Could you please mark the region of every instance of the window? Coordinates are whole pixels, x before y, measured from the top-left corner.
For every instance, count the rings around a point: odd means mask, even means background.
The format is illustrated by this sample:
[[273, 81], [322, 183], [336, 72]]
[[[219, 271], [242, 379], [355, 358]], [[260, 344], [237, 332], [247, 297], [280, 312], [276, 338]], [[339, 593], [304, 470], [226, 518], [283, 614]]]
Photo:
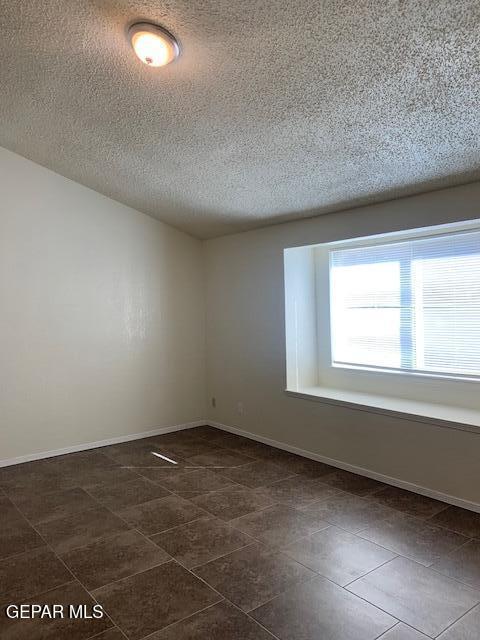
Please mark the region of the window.
[[329, 248], [331, 363], [334, 367], [378, 369], [385, 371], [399, 371], [437, 376], [480, 378], [480, 231], [459, 231], [436, 236], [410, 238], [381, 244], [375, 243]]
[[480, 219], [378, 235], [284, 248], [286, 392], [298, 397], [399, 416], [480, 432]]

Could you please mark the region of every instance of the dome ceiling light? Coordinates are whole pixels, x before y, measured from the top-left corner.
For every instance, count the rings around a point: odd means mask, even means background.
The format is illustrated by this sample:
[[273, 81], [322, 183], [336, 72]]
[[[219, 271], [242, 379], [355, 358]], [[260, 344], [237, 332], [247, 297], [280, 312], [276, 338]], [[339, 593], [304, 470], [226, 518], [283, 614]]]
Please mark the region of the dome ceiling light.
[[173, 35], [161, 26], [144, 22], [134, 23], [129, 29], [128, 33], [132, 46], [138, 58], [145, 64], [152, 67], [160, 67], [168, 64], [177, 58], [180, 52], [179, 44]]

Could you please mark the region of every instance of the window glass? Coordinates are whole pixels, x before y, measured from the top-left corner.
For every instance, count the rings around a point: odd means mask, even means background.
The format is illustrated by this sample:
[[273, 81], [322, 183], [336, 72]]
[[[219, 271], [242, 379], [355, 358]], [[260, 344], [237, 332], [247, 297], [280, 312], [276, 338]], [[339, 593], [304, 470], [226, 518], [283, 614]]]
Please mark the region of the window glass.
[[385, 244], [375, 244], [349, 248], [334, 249], [330, 250], [330, 303], [332, 364], [338, 366], [355, 366], [473, 377], [480, 377], [480, 231], [452, 233], [436, 237], [418, 238]]

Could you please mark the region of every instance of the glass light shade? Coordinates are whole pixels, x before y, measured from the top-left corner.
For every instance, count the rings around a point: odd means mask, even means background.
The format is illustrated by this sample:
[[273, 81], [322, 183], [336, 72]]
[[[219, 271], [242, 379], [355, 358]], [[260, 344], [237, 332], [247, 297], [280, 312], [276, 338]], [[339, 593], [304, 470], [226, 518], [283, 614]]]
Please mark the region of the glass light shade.
[[164, 29], [156, 25], [145, 23], [138, 23], [129, 28], [129, 33], [133, 49], [138, 58], [144, 63], [149, 66], [156, 67], [160, 67], [170, 63], [179, 55], [179, 47], [174, 37]]

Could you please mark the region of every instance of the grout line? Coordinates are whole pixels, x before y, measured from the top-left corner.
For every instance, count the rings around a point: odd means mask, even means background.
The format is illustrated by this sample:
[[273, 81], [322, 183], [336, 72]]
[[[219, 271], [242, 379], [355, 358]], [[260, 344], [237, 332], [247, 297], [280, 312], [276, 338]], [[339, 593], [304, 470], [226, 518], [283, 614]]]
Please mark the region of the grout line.
[[[222, 601], [223, 600], [229, 603], [244, 614], [246, 615], [257, 624], [268, 631], [276, 640], [281, 640], [253, 618], [250, 614], [250, 612], [259, 607], [256, 607], [248, 611], [242, 609], [227, 597], [222, 594], [210, 584], [200, 576], [195, 573], [191, 570], [188, 570], [194, 577], [202, 582], [211, 589], [222, 597]], [[301, 584], [299, 582], [295, 584]], [[251, 546], [250, 544], [246, 546]]]
[[183, 566], [189, 570], [193, 572], [197, 569], [210, 563], [225, 557], [231, 554], [244, 549], [255, 544], [256, 541], [246, 534], [245, 535], [253, 540], [243, 544], [235, 549], [228, 551], [217, 556], [212, 557], [208, 561], [203, 563], [197, 564], [191, 567], [184, 566], [179, 560], [176, 560]]
[[[468, 537], [466, 534], [445, 525], [441, 523], [434, 522], [433, 519], [437, 514], [433, 516], [429, 516], [429, 518], [425, 520], [426, 524], [454, 533]], [[477, 512], [470, 511], [461, 507], [455, 507], [459, 509], [467, 511], [472, 514], [474, 514]], [[480, 532], [478, 535], [469, 539], [476, 539], [480, 540]], [[447, 505], [447, 509], [452, 507], [455, 505]], [[443, 513], [446, 509], [443, 509], [438, 513]], [[480, 511], [477, 515], [480, 517]]]
[[[480, 592], [479, 588], [475, 587], [474, 587], [470, 584], [449, 575], [441, 572], [436, 569], [432, 566], [428, 566], [430, 567], [425, 567], [427, 568], [443, 578], [446, 578], [452, 581], [457, 583], [459, 585], [467, 588], [474, 591]], [[480, 601], [479, 599], [479, 603], [480, 605]]]
[[479, 606], [480, 602], [478, 602], [474, 605], [458, 618], [447, 627], [443, 630], [442, 630], [440, 635], [444, 633], [449, 629], [455, 625], [477, 607]]
[[[46, 594], [55, 589], [59, 589], [63, 587], [68, 587], [66, 586], [74, 584], [77, 582], [76, 578], [72, 575], [70, 580], [41, 591], [41, 592], [25, 596], [19, 598], [22, 602], [18, 603], [21, 604], [27, 600], [36, 599]], [[8, 601], [3, 601], [0, 606], [5, 606]], [[16, 619], [21, 619], [20, 617]]]
[[[242, 609], [232, 601], [231, 601], [225, 596], [223, 597], [241, 611], [246, 614], [258, 624], [261, 624], [248, 614], [287, 592], [291, 589], [301, 584], [307, 583], [319, 577], [324, 578], [336, 586], [340, 588], [336, 583], [312, 570], [311, 568], [306, 566], [285, 554], [276, 546], [269, 547], [262, 541], [254, 538], [252, 543], [223, 555], [222, 557], [226, 557], [246, 548], [250, 546], [255, 546], [255, 544], [261, 544], [267, 551], [269, 553], [282, 556], [287, 560], [303, 567], [313, 574], [303, 579], [299, 580], [267, 600], [247, 611]], [[199, 578], [209, 586], [213, 588], [209, 583], [196, 573], [194, 573], [194, 569], [198, 569], [220, 558], [217, 558], [192, 568], [190, 571], [198, 578]]]
[[[124, 581], [136, 576], [140, 575], [151, 570], [175, 561], [176, 558], [170, 557], [165, 560], [148, 567], [119, 578], [110, 581], [102, 585], [91, 590], [92, 593], [103, 589], [112, 585], [117, 584]], [[158, 549], [162, 550], [159, 546]]]
[[[357, 594], [349, 590], [347, 587], [351, 586], [353, 583], [362, 579], [367, 575], [377, 569], [375, 569], [356, 579], [343, 587], [347, 592], [358, 597], [373, 606], [383, 611], [392, 617], [396, 617], [390, 613], [382, 608], [378, 605], [371, 602], [364, 597]], [[447, 627], [440, 632], [442, 635], [446, 630], [452, 626], [476, 607], [480, 604], [480, 600], [467, 611], [463, 614]], [[398, 619], [402, 623], [421, 633], [430, 637], [422, 631], [416, 627], [402, 620]], [[428, 570], [431, 568], [425, 566], [410, 558], [405, 558], [411, 561], [423, 568]], [[385, 566], [384, 565], [394, 561], [397, 557], [404, 558], [406, 556], [397, 555], [396, 557], [382, 564], [381, 566]], [[459, 584], [475, 591], [476, 590], [464, 583], [454, 580]], [[444, 578], [443, 574], [438, 574], [443, 576]]]
[[[36, 532], [44, 542], [46, 546], [64, 566], [71, 575], [73, 579], [71, 582], [64, 584], [69, 584], [76, 581], [81, 585], [86, 592], [96, 603], [101, 605], [103, 611], [103, 607], [94, 595], [91, 590], [88, 589], [74, 572], [63, 560], [57, 552], [46, 540], [40, 533], [29, 519], [25, 517], [16, 504], [12, 502], [13, 506], [19, 513], [30, 525]], [[105, 611], [106, 618], [112, 623], [113, 627], [109, 627], [108, 630], [112, 628], [118, 628], [124, 637], [127, 638], [127, 636], [115, 621], [110, 614]], [[105, 540], [124, 532], [117, 532], [114, 534], [102, 537], [88, 544], [71, 550], [71, 551], [83, 548], [91, 544]], [[146, 540], [151, 544], [156, 544], [137, 529], [132, 528], [130, 524], [122, 518], [118, 517], [128, 526], [130, 531], [132, 530], [136, 531]], [[171, 560], [166, 560], [148, 568], [151, 569], [171, 561], [174, 559], [172, 557]], [[104, 508], [114, 515], [116, 515], [112, 510], [107, 507]], [[137, 572], [131, 575], [137, 575], [147, 570], [146, 568], [145, 570]], [[99, 502], [93, 496], [91, 497], [97, 502]], [[127, 575], [124, 579], [132, 577]], [[108, 586], [104, 585], [98, 589]], [[59, 587], [51, 587], [53, 589]], [[50, 589], [42, 593], [52, 590]], [[37, 597], [35, 595], [29, 597]], [[114, 581], [112, 582], [117, 582], [121, 580]], [[106, 584], [112, 584], [111, 582]]]
[[353, 593], [347, 588], [358, 580], [360, 580], [364, 578], [378, 569], [388, 564], [400, 556], [398, 554], [388, 560], [387, 560], [376, 567], [368, 571], [347, 583], [348, 584], [342, 585], [341, 585], [343, 589], [347, 590], [349, 593]]
[[[433, 561], [428, 564], [426, 564], [417, 558], [412, 557], [412, 555], [408, 555], [378, 542], [365, 537], [361, 534], [365, 534], [370, 527], [368, 527], [352, 534], [362, 540], [370, 543], [382, 548], [408, 560], [415, 562], [425, 568], [430, 569], [441, 575], [449, 576], [433, 568], [433, 565], [442, 559], [450, 556], [474, 540], [475, 539], [468, 538], [458, 546], [452, 548], [447, 552], [437, 557]], [[451, 578], [463, 584], [467, 584], [454, 578]], [[371, 526], [376, 526], [373, 522]]]
[[219, 604], [225, 600], [222, 596], [222, 599], [195, 612], [187, 616], [158, 629], [151, 633], [146, 636], [142, 637], [141, 640], [148, 640], [152, 638], [156, 635], [161, 631], [162, 632], [182, 622], [187, 620], [192, 617], [213, 607]]
[[[132, 507], [138, 506], [166, 498], [175, 495], [169, 490], [151, 481], [150, 482], [155, 486], [164, 490], [167, 491], [167, 495], [149, 499], [144, 501], [121, 507], [122, 508], [116, 509], [112, 508], [112, 506], [108, 505], [95, 496], [90, 492], [89, 488], [85, 488], [84, 490], [92, 499], [96, 501], [99, 506], [104, 508], [111, 512], [112, 514], [121, 519], [125, 522], [125, 520], [119, 516], [119, 512], [123, 511]], [[120, 484], [127, 484], [132, 481], [128, 481]], [[82, 513], [85, 511], [75, 512], [76, 513]], [[149, 480], [145, 478], [146, 482]]]
[[[66, 568], [69, 573], [80, 583], [87, 593], [91, 596], [93, 600], [98, 603], [98, 601], [94, 596], [83, 584], [76, 576], [70, 568], [65, 564], [61, 558], [59, 558], [59, 559]], [[184, 569], [197, 579], [200, 580], [206, 584], [206, 585], [220, 596], [222, 600], [225, 599], [223, 595], [219, 593], [216, 589], [213, 589], [211, 585], [210, 585], [199, 576], [189, 569], [188, 570], [185, 566]], [[102, 506], [109, 511], [118, 517], [130, 527], [131, 527], [130, 523], [129, 523], [115, 513], [110, 508], [105, 506], [105, 505], [100, 504], [100, 506]], [[252, 539], [255, 541], [240, 548], [243, 549], [247, 547], [252, 545], [250, 544], [255, 544], [256, 540], [255, 538]], [[150, 542], [154, 542], [150, 540], [149, 539], [149, 538], [143, 534], [139, 530], [139, 532], [144, 538]], [[249, 617], [248, 612], [242, 612], [244, 613], [257, 624], [260, 624], [250, 616]], [[112, 619], [110, 615], [107, 614], [107, 618], [110, 620], [117, 626], [114, 620], [115, 619]], [[114, 582], [118, 582], [127, 578], [132, 577], [130, 576], [126, 576], [126, 577]], [[98, 498], [97, 500], [94, 496], [90, 496], [98, 503], [99, 503]], [[54, 554], [55, 554], [57, 558], [58, 556], [54, 549], [51, 549]], [[181, 566], [183, 566], [173, 558], [171, 561], [176, 562]], [[232, 529], [238, 530], [234, 527], [232, 527], [230, 524], [226, 526], [231, 526]], [[87, 489], [83, 489], [89, 494], [87, 495], [91, 495], [88, 491]], [[274, 505], [270, 505], [267, 507], [264, 508], [267, 509]], [[137, 572], [137, 574], [134, 574], [132, 575], [136, 575], [143, 572], [142, 570], [141, 572]], [[247, 487], [247, 489], [254, 490], [253, 488]], [[166, 563], [161, 563], [158, 565], [155, 566], [161, 566], [161, 564], [165, 564]], [[213, 514], [206, 513], [206, 516], [207, 514], [209, 516]], [[294, 474], [291, 477], [298, 475], [299, 474]], [[262, 544], [265, 544], [261, 541], [258, 541]], [[175, 622], [181, 622], [181, 620], [179, 620]], [[50, 545], [46, 545], [50, 548], [51, 548]], [[177, 527], [172, 527], [172, 529], [176, 528]], [[263, 628], [265, 628], [261, 625], [258, 626], [260, 626]], [[19, 509], [15, 506], [19, 512]], [[211, 561], [215, 560], [216, 559], [212, 559]], [[44, 539], [42, 536], [40, 537], [43, 539]], [[160, 533], [164, 533], [162, 532], [157, 532]], [[223, 554], [226, 555], [230, 555], [228, 554]], [[218, 556], [221, 557], [225, 557], [223, 556]], [[187, 524], [189, 523], [185, 523], [183, 524]], [[115, 535], [117, 534], [113, 534], [111, 535]], [[102, 538], [99, 539], [99, 540], [100, 541]], [[85, 545], [83, 546], [87, 546], [89, 545]], [[239, 549], [235, 550], [235, 551], [239, 551], [237, 550]], [[85, 510], [88, 511], [88, 510], [89, 509]], [[234, 551], [233, 552], [230, 553], [234, 553]], [[252, 512], [255, 513], [257, 512]], [[156, 534], [151, 534], [154, 535]], [[81, 548], [83, 547], [78, 547]], [[215, 558], [218, 559], [220, 558]], [[170, 561], [165, 561], [168, 562]], [[198, 565], [201, 566], [203, 565]], [[150, 567], [153, 568], [155, 567]], [[314, 578], [309, 578], [312, 579]], [[113, 583], [108, 583], [111, 584]], [[108, 585], [103, 585], [106, 586]], [[98, 587], [101, 588], [103, 587]], [[279, 595], [281, 594], [276, 594]], [[199, 612], [194, 612], [197, 613]], [[191, 502], [190, 500], [189, 502]], [[145, 504], [144, 502], [143, 504]], [[192, 504], [194, 504], [193, 502]], [[263, 508], [262, 510], [264, 510]], [[204, 517], [203, 515], [202, 517]], [[178, 524], [177, 526], [179, 526]], [[274, 551], [273, 549], [272, 551]], [[291, 558], [290, 560], [292, 560]], [[207, 564], [206, 562], [205, 564]], [[298, 582], [297, 584], [299, 584]], [[233, 604], [232, 602], [231, 604]], [[233, 606], [235, 606], [234, 604]], [[260, 604], [259, 606], [261, 606]], [[194, 615], [193, 613], [192, 615]], [[258, 490], [258, 487], [257, 488]], [[37, 532], [38, 534], [38, 531]]]
[[[386, 564], [398, 558], [404, 559], [415, 564], [424, 569], [428, 571], [431, 571], [442, 577], [450, 580], [457, 583], [459, 585], [480, 593], [480, 590], [474, 587], [469, 584], [458, 579], [442, 573], [431, 566], [432, 565], [428, 566], [412, 558], [413, 557], [406, 556], [396, 551], [392, 551], [392, 550], [372, 542], [372, 544], [375, 544], [381, 548], [396, 554], [396, 556], [387, 561], [381, 565]], [[364, 577], [375, 570], [375, 569], [359, 577], [354, 580], [344, 587], [345, 588], [350, 585]], [[440, 559], [447, 556], [454, 552], [458, 551], [459, 547], [438, 559]], [[370, 542], [364, 538], [361, 538], [362, 540]], [[469, 540], [465, 545], [472, 540]], [[480, 599], [478, 603], [480, 605]]]
[[[347, 584], [348, 585], [341, 586], [331, 580], [325, 576], [313, 570], [309, 567], [297, 561], [283, 553], [279, 547], [272, 545], [273, 548], [267, 546], [271, 543], [266, 543], [262, 540], [257, 539], [252, 536], [251, 535], [253, 542], [238, 548], [226, 554], [213, 558], [206, 563], [192, 567], [192, 570], [187, 568], [174, 558], [165, 561], [131, 575], [137, 575], [144, 572], [166, 563], [169, 562], [175, 562], [182, 567], [197, 579], [201, 580], [203, 582], [211, 589], [219, 595], [222, 599], [230, 603], [237, 609], [241, 611], [245, 614], [251, 619], [258, 625], [264, 628], [262, 625], [251, 616], [248, 614], [251, 612], [246, 612], [241, 609], [227, 598], [226, 598], [210, 585], [199, 576], [193, 572], [193, 570], [218, 559], [229, 555], [254, 544], [257, 542], [264, 545], [272, 552], [276, 550], [279, 554], [287, 557], [315, 574], [316, 575], [304, 581], [300, 581], [296, 583], [291, 587], [280, 593], [275, 595], [274, 597], [259, 605], [255, 609], [267, 603], [285, 593], [290, 589], [302, 583], [307, 582], [316, 578], [316, 577], [320, 577], [333, 583], [338, 587], [344, 589], [348, 593], [357, 597], [378, 609], [383, 611], [384, 610], [358, 595], [350, 591], [347, 587], [351, 586], [355, 582], [363, 578], [386, 564], [393, 561], [396, 557], [405, 557], [409, 560], [425, 568], [430, 569], [439, 575], [445, 575], [434, 569], [426, 566], [413, 559], [403, 555], [399, 554], [387, 561], [378, 566]], [[40, 537], [44, 542], [46, 547], [49, 548], [65, 567], [72, 576], [74, 580], [78, 582], [92, 598], [94, 600], [98, 602], [92, 594], [85, 586], [76, 576], [72, 570], [65, 564], [61, 558], [57, 553], [39, 532], [34, 525], [23, 513], [12, 498], [2, 489], [1, 490], [2, 494], [4, 494], [18, 512], [23, 519], [29, 524]], [[137, 529], [131, 527], [131, 525], [115, 512], [110, 508], [100, 502], [100, 501], [90, 494], [87, 488], [81, 485], [75, 485], [82, 489], [95, 500], [96, 503], [100, 506], [106, 509], [118, 518], [124, 522], [128, 525], [130, 531], [135, 531], [141, 535], [145, 540], [148, 540], [150, 544], [155, 544], [148, 536]], [[176, 528], [184, 526], [197, 521], [205, 517], [216, 518], [221, 522], [234, 529], [240, 531], [233, 526], [232, 522], [238, 518], [235, 518], [229, 521], [225, 521], [220, 518], [214, 514], [205, 510], [205, 514], [193, 520], [176, 526], [161, 532], [155, 532], [152, 536], [166, 532]], [[429, 517], [428, 519], [416, 517], [394, 508], [390, 507], [389, 508], [407, 517], [413, 518], [419, 522], [421, 522], [430, 526], [438, 527], [450, 531], [454, 531], [441, 525], [430, 521], [434, 516]], [[361, 540], [367, 540], [358, 534], [375, 525], [375, 522], [370, 523], [363, 529], [355, 533], [342, 528], [332, 523], [329, 523], [326, 521], [327, 526], [331, 524], [341, 530], [347, 531], [350, 534], [355, 536]], [[342, 492], [350, 496], [354, 495], [354, 496], [371, 503], [380, 504], [372, 497], [376, 494], [370, 494], [366, 496], [358, 496], [349, 492]], [[284, 479], [269, 484], [271, 485], [264, 485], [261, 487], [251, 488], [253, 487], [247, 487], [228, 478], [234, 484], [230, 486], [239, 486], [247, 490], [251, 491], [255, 491], [263, 488], [266, 486], [270, 486], [276, 482], [280, 482]], [[279, 504], [283, 506], [291, 506], [289, 505], [284, 505], [281, 503], [276, 502], [263, 508], [259, 510], [253, 511], [240, 517], [240, 518], [260, 512]], [[167, 626], [171, 626], [180, 622], [202, 611], [218, 604], [218, 602], [212, 605], [194, 613], [181, 620], [178, 620]], [[464, 546], [469, 543], [472, 539], [468, 539], [457, 548], [451, 550], [448, 554], [444, 554], [447, 556], [457, 551]], [[473, 590], [473, 587], [454, 578], [450, 578], [450, 576], [445, 576], [446, 577], [457, 582], [457, 583], [465, 586]], [[9, 556], [5, 559], [12, 557], [37, 549], [40, 549], [44, 547], [34, 547], [34, 548], [25, 550], [21, 552], [12, 556]], [[466, 615], [478, 605], [477, 602], [473, 607], [459, 617], [451, 626], [457, 622]], [[119, 534], [125, 532], [117, 532], [105, 537], [100, 538], [97, 540], [93, 541], [93, 543], [100, 541]], [[228, 486], [211, 492], [208, 492], [203, 495], [208, 495], [214, 493], [220, 492], [228, 489]], [[313, 504], [320, 503], [327, 499], [327, 498], [312, 502], [304, 508], [307, 509]], [[153, 481], [148, 478], [146, 479], [154, 484], [161, 486], [168, 491], [170, 490], [163, 486], [157, 481]], [[307, 477], [300, 474], [293, 474], [292, 476], [288, 476], [285, 480], [292, 477]], [[112, 461], [120, 468], [124, 468], [118, 461], [114, 460]], [[87, 509], [80, 512], [76, 512], [68, 515], [74, 515], [88, 511], [92, 509]], [[251, 461], [256, 461], [269, 462], [263, 458], [255, 459]], [[125, 576], [125, 577], [113, 582], [118, 582], [126, 579], [132, 576]], [[392, 614], [387, 611], [384, 612], [394, 619], [396, 618]], [[198, 508], [197, 505], [187, 498], [181, 498], [190, 502]], [[216, 448], [220, 448], [229, 449], [229, 447], [223, 447], [220, 445], [215, 445]], [[208, 438], [205, 436], [198, 436], [208, 442]], [[200, 469], [212, 469], [212, 467], [197, 467]], [[381, 546], [383, 545], [376, 545], [391, 552], [392, 550]], [[450, 505], [446, 504], [444, 508], [440, 511], [438, 513], [448, 508]], [[107, 619], [114, 623], [110, 616], [106, 614]], [[112, 628], [118, 628], [123, 635], [125, 635], [121, 629], [117, 626]], [[128, 480], [126, 481], [122, 481], [121, 485], [125, 482], [130, 482], [133, 480]], [[390, 629], [399, 624], [397, 621]], [[145, 478], [141, 473], [138, 473], [138, 476]], [[140, 504], [145, 504], [152, 501], [147, 501], [144, 503], [137, 503]], [[245, 465], [238, 465], [237, 469], [238, 468]], [[378, 544], [371, 541], [368, 541], [373, 544]], [[64, 454], [67, 455], [75, 455], [75, 453], [71, 454]], [[299, 539], [300, 539], [306, 536], [300, 536]], [[104, 632], [99, 632], [98, 636], [99, 635]], [[314, 534], [310, 534], [307, 538]], [[272, 633], [267, 629], [268, 633]], [[321, 483], [321, 478], [318, 479]], [[320, 530], [318, 531], [325, 530], [325, 528]], [[50, 461], [55, 459], [53, 457]], [[161, 629], [167, 628], [166, 626]], [[249, 465], [250, 463], [244, 463]], [[134, 466], [132, 469], [136, 469]], [[131, 506], [137, 506], [136, 504]], [[82, 546], [88, 546], [87, 544]], [[441, 558], [446, 556], [440, 556]], [[55, 492], [49, 492], [52, 493], [57, 493]], [[59, 588], [57, 587], [51, 587], [54, 588]], [[186, 471], [185, 473], [190, 473]], [[393, 553], [398, 553], [394, 551]], [[413, 629], [415, 627], [410, 627]], [[154, 632], [155, 634], [158, 630]], [[103, 483], [99, 483], [100, 485]], [[445, 631], [444, 629], [442, 633]]]
[[[269, 603], [301, 585], [304, 585], [314, 581], [318, 578], [324, 576], [319, 576], [318, 574], [314, 574], [303, 579], [301, 579], [292, 584], [270, 598], [262, 602], [251, 609], [245, 612], [246, 613], [250, 614]], [[327, 579], [330, 583], [331, 581]]]
[[279, 636], [276, 635], [270, 630], [266, 627], [260, 622], [254, 618], [251, 614], [255, 609], [252, 610], [248, 612], [243, 611], [239, 606], [234, 603], [229, 601], [236, 609], [243, 613], [251, 620], [256, 624], [258, 625], [268, 633], [274, 638], [277, 640], [281, 640]]
[[417, 519], [423, 522], [431, 524], [431, 526], [437, 526], [441, 528], [447, 528], [447, 527], [434, 523], [430, 522], [434, 517], [453, 506], [447, 503], [443, 503], [443, 505], [438, 511], [433, 514], [426, 516], [415, 515], [396, 506], [392, 506], [377, 499], [375, 499], [375, 496], [385, 490], [385, 488], [392, 488], [401, 490], [419, 498], [423, 498], [434, 501], [441, 502], [440, 500], [432, 498], [415, 493], [406, 489], [401, 489], [392, 485], [388, 485], [380, 490], [362, 497], [375, 504], [392, 510], [405, 516]]
[[[199, 576], [195, 574], [180, 563], [173, 557], [171, 559], [157, 566], [161, 566], [164, 564], [172, 563], [179, 566], [190, 574], [190, 575], [204, 583], [208, 588], [219, 596], [219, 600], [204, 608], [176, 621], [167, 626], [173, 626], [173, 625], [189, 618], [196, 614], [217, 604], [226, 599], [223, 595]], [[133, 576], [126, 576], [103, 586], [109, 586], [129, 579]], [[142, 639], [144, 640], [167, 627], [161, 627]], [[139, 572], [132, 575], [139, 575], [150, 569], [147, 569]], [[103, 587], [99, 587], [101, 590]]]
[[[397, 621], [394, 625], [385, 631], [390, 631], [394, 627], [400, 622], [404, 622], [398, 618], [391, 613], [381, 607], [377, 604], [375, 604], [366, 599], [366, 598], [354, 593], [347, 589], [344, 589], [347, 593], [358, 598], [369, 605], [372, 606]], [[411, 625], [403, 623], [420, 633], [424, 633]]]
[[182, 523], [173, 526], [166, 529], [157, 531], [150, 534], [145, 534], [139, 530], [139, 532], [146, 538], [151, 540], [152, 537], [165, 533], [170, 532], [175, 529], [179, 527], [195, 523], [205, 518], [211, 519], [213, 516], [207, 512], [201, 515], [200, 516]]
[[391, 627], [382, 633], [374, 639], [372, 640], [380, 640], [385, 637], [391, 631], [397, 627], [401, 624], [401, 622], [397, 620], [397, 622]]
[[114, 627], [110, 627], [110, 628], [106, 630], [94, 635], [95, 636], [90, 636], [84, 640], [94, 640], [99, 637], [105, 633], [113, 630], [117, 630], [126, 640], [129, 640], [125, 633], [116, 625]]
[[[48, 542], [36, 528], [34, 524], [29, 520], [25, 518], [30, 525], [32, 527], [45, 543], [46, 547], [47, 546], [57, 559], [64, 566], [67, 571], [73, 578], [72, 582], [78, 582], [88, 595], [98, 604], [100, 604], [83, 583], [73, 572], [67, 565], [52, 546]], [[116, 625], [109, 615], [105, 613], [106, 620], [111, 622], [113, 627]], [[59, 588], [60, 585], [43, 592], [46, 593], [51, 590]], [[37, 597], [34, 593], [30, 598]], [[106, 631], [108, 629], [111, 627], [107, 627]], [[62, 583], [65, 584], [71, 584], [69, 583]], [[103, 606], [102, 609], [103, 612]]]
[[[354, 579], [348, 583], [344, 585], [339, 584], [332, 579], [300, 561], [293, 557], [288, 555], [283, 549], [279, 547], [278, 552], [283, 555], [301, 565], [310, 571], [317, 575], [313, 577], [319, 577], [329, 582], [353, 595], [357, 595], [352, 593], [346, 588], [354, 582], [362, 578], [376, 570], [395, 559], [398, 555], [393, 557]], [[311, 535], [296, 539], [294, 542], [298, 542], [303, 539], [307, 539], [311, 537], [316, 534], [311, 534]], [[324, 531], [331, 527], [327, 527], [319, 531]], [[388, 614], [393, 617], [392, 614]]]

